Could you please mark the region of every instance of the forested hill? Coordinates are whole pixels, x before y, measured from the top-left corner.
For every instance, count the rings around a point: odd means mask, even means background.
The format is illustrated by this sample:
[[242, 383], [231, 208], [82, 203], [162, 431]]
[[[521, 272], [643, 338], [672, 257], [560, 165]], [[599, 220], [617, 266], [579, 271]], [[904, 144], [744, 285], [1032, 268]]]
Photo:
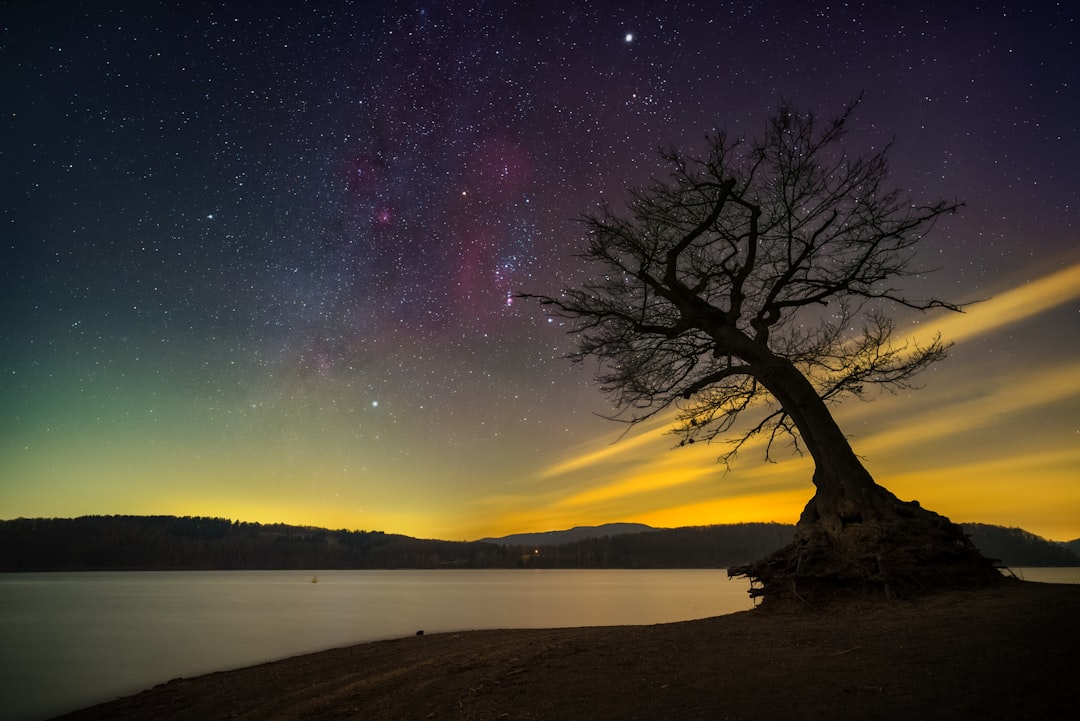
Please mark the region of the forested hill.
[[763, 556], [790, 541], [793, 527], [776, 524], [753, 524], [660, 530], [587, 539], [558, 545], [427, 540], [375, 531], [351, 531], [239, 522], [214, 518], [155, 516], [91, 516], [72, 519], [20, 519], [0, 522], [0, 571], [59, 570], [141, 570], [484, 568], [607, 568], [724, 567]]
[[[604, 526], [594, 529], [598, 536], [552, 545], [428, 540], [374, 531], [347, 531], [273, 524], [247, 523], [214, 518], [158, 516], [90, 516], [73, 519], [20, 519], [0, 522], [0, 571], [94, 570], [377, 569], [422, 568], [722, 568], [760, 558], [789, 542], [793, 534], [792, 525], [758, 523], [665, 529], [606, 534]], [[1053, 566], [1080, 565], [1080, 558], [1061, 544], [1049, 542], [1025, 531], [972, 523], [965, 527], [985, 554], [1011, 566]]]
[[966, 532], [984, 555], [990, 558], [1002, 560], [1006, 565], [1015, 567], [1032, 566], [1080, 566], [1080, 555], [1071, 547], [1076, 541], [1069, 543], [1055, 543], [1019, 528], [1011, 528], [985, 524], [970, 523], [962, 525]]

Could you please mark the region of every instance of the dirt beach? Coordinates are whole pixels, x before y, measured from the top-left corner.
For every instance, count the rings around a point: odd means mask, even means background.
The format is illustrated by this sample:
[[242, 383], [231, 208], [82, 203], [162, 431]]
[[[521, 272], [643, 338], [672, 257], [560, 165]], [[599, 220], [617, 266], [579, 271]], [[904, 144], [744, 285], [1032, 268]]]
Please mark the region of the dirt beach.
[[63, 716], [64, 721], [136, 720], [209, 721], [214, 719], [403, 721], [409, 719], [578, 721], [628, 719], [714, 720], [785, 719], [873, 719], [904, 721], [951, 719], [1073, 719], [1080, 704], [1080, 586], [1016, 582], [983, 592], [958, 591], [916, 600], [861, 600], [814, 610], [789, 604], [696, 621], [660, 625], [542, 630], [501, 630], [422, 635], [331, 650], [242, 669], [171, 681], [142, 693]]

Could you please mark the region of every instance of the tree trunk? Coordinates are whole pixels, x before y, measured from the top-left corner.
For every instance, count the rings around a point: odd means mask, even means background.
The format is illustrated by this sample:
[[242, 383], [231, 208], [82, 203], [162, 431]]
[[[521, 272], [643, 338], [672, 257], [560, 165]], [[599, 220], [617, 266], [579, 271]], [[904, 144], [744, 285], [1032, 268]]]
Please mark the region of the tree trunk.
[[769, 598], [794, 597], [807, 601], [857, 587], [880, 590], [888, 597], [914, 594], [931, 588], [988, 584], [1002, 579], [994, 564], [978, 552], [960, 527], [944, 517], [921, 507], [917, 501], [904, 502], [876, 483], [860, 461], [814, 387], [792, 363], [760, 348], [753, 362], [758, 380], [774, 395], [793, 420], [806, 447], [816, 463], [813, 480], [816, 492], [801, 514], [794, 542], [764, 560], [730, 569], [728, 575], [749, 577], [755, 586], [750, 595]]

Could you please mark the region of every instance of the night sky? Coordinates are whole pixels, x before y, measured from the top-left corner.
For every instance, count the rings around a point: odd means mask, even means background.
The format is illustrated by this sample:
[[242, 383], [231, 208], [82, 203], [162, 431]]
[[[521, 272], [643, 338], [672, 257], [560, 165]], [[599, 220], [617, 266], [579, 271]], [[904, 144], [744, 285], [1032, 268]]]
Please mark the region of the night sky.
[[913, 280], [909, 291], [972, 304], [964, 315], [895, 313], [899, 325], [918, 339], [939, 330], [957, 346], [913, 391], [838, 407], [838, 419], [880, 484], [955, 519], [1018, 526], [1058, 541], [1080, 537], [1080, 10], [1074, 2], [568, 2], [141, 2], [9, 2], [0, 11], [0, 176], [3, 181], [0, 254], [0, 518], [124, 514], [200, 515], [464, 539], [622, 520], [669, 526], [764, 520], [793, 522], [812, 493], [809, 458], [764, 463], [761, 446], [745, 449], [725, 476], [718, 445], [676, 449], [662, 422], [631, 432], [598, 416], [611, 408], [592, 380], [594, 365], [574, 366], [562, 357], [574, 347], [564, 327], [515, 292], [551, 293], [581, 277], [582, 215], [665, 172], [655, 150], [663, 144], [698, 150], [711, 130], [753, 136], [783, 99], [828, 117], [865, 92], [848, 144], [858, 154], [895, 140], [890, 179], [918, 200], [958, 196], [967, 206], [927, 237], [919, 259], [938, 272]]

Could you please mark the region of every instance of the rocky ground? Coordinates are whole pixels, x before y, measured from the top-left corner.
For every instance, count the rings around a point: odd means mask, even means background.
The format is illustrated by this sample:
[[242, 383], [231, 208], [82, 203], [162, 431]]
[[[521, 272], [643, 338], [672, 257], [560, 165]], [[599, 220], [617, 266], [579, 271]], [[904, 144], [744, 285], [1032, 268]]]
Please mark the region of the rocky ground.
[[342, 648], [238, 670], [176, 680], [143, 693], [64, 716], [65, 721], [135, 720], [206, 721], [217, 719], [402, 721], [408, 719], [497, 720], [618, 720], [874, 719], [904, 721], [956, 719], [1073, 719], [1080, 707], [1080, 587], [1017, 582], [982, 592], [953, 592], [922, 599], [850, 601], [819, 610], [783, 605], [697, 621], [652, 626], [537, 630], [476, 631], [418, 636]]

